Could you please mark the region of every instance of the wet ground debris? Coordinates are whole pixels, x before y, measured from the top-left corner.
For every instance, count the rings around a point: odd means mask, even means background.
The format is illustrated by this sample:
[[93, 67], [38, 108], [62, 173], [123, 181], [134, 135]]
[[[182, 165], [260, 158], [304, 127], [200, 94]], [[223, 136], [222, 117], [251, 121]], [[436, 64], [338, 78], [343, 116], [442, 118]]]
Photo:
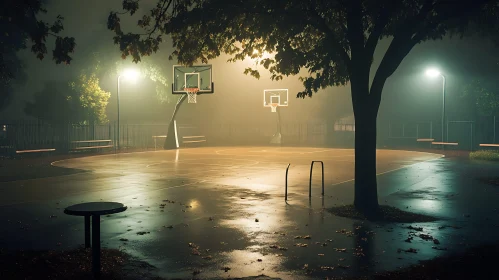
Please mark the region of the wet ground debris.
[[438, 218], [421, 214], [404, 211], [394, 207], [385, 205], [380, 205], [377, 211], [372, 211], [368, 213], [370, 214], [365, 214], [360, 211], [356, 209], [354, 205], [345, 205], [341, 206], [337, 206], [326, 209], [331, 213], [337, 216], [349, 218], [359, 220], [367, 220], [375, 222], [400, 223], [432, 222], [438, 220]]
[[424, 280], [437, 279], [441, 280], [466, 279], [492, 279], [497, 272], [497, 264], [499, 260], [499, 243], [494, 244], [486, 244], [468, 249], [463, 253], [454, 254], [436, 258], [431, 260], [421, 261], [416, 265], [410, 266], [399, 270], [387, 272], [381, 272], [367, 276], [357, 277], [331, 277], [328, 279], [357, 280]]
[[[2, 279], [70, 279], [75, 280], [92, 279], [91, 268], [91, 248], [86, 249], [80, 246], [79, 248], [70, 250], [30, 251], [8, 251], [0, 250], [0, 263]], [[156, 268], [146, 263], [138, 260], [122, 251], [115, 249], [101, 248], [102, 279], [110, 279], [114, 280], [123, 279], [127, 280], [132, 279], [161, 279], [156, 277], [151, 272]]]

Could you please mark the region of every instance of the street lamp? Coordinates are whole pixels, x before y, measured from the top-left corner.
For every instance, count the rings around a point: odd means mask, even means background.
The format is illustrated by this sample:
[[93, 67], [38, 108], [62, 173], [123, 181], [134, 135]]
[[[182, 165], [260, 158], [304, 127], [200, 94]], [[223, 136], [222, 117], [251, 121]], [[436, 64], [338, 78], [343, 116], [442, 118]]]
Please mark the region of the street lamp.
[[445, 93], [446, 81], [446, 77], [437, 69], [431, 68], [426, 71], [426, 75], [429, 77], [434, 78], [439, 76], [442, 77], [443, 83], [443, 89], [442, 96], [443, 100], [442, 111], [442, 119], [441, 123], [442, 127], [442, 142], [444, 142], [444, 134], [445, 114]]
[[136, 70], [132, 69], [126, 69], [122, 74], [118, 75], [117, 80], [117, 142], [116, 142], [118, 151], [120, 148], [120, 104], [119, 100], [120, 84], [120, 79], [123, 77], [130, 80], [135, 81], [139, 75], [139, 74]]

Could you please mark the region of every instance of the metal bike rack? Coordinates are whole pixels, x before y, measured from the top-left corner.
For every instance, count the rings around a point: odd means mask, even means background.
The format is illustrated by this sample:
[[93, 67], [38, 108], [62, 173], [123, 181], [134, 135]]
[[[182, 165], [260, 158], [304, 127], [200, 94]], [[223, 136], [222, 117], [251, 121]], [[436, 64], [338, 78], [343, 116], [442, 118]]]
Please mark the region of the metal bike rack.
[[285, 201], [287, 201], [287, 196], [288, 190], [287, 192], [288, 186], [288, 172], [290, 165], [289, 163], [286, 169], [285, 184]]
[[312, 180], [312, 175], [314, 163], [318, 162], [321, 163], [322, 169], [322, 196], [324, 196], [324, 165], [322, 161], [312, 161], [310, 171], [309, 188], [309, 198], [311, 198], [311, 194]]

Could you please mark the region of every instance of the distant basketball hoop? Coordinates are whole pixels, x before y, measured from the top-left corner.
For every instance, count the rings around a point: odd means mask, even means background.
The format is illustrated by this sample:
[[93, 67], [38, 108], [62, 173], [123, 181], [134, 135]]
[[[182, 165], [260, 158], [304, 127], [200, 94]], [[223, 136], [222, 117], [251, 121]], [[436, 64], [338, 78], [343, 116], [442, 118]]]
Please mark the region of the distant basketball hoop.
[[271, 107], [271, 112], [277, 112], [277, 107], [284, 107], [288, 106], [288, 89], [268, 89], [264, 90], [264, 96], [263, 103], [264, 107]]
[[186, 88], [184, 89], [188, 96], [188, 103], [197, 103], [197, 93], [199, 92], [199, 88]]

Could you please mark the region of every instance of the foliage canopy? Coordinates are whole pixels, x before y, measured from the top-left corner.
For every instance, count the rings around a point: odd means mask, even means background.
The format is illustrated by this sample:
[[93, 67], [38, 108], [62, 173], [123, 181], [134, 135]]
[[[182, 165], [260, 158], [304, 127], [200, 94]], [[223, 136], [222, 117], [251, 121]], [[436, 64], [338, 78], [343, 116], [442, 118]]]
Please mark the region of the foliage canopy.
[[0, 2], [0, 87], [3, 89], [0, 94], [0, 108], [6, 105], [11, 93], [8, 87], [15, 79], [22, 78], [22, 65], [17, 57], [17, 52], [27, 48], [31, 45], [31, 50], [41, 61], [47, 54], [47, 39], [51, 37], [55, 38], [55, 45], [52, 51], [52, 57], [56, 64], [64, 63], [69, 64], [72, 59], [70, 55], [74, 50], [76, 45], [73, 37], [64, 37], [60, 35], [64, 28], [63, 23], [64, 18], [59, 15], [51, 24], [39, 19], [40, 15], [48, 13], [44, 6], [46, 1], [40, 0], [5, 0]]
[[468, 84], [463, 88], [464, 97], [470, 99], [471, 103], [477, 110], [480, 115], [486, 116], [490, 116], [499, 115], [499, 86], [497, 82], [488, 82], [488, 83], [483, 80], [478, 79], [474, 79]]
[[52, 81], [46, 83], [44, 89], [35, 93], [33, 102], [27, 102], [25, 106], [25, 113], [36, 118], [55, 124], [65, 123], [76, 124], [86, 124], [103, 123], [107, 122], [106, 109], [110, 95], [110, 93], [100, 89], [99, 80], [96, 73], [83, 71], [73, 81], [65, 83]]
[[[275, 57], [262, 59], [258, 62], [272, 73], [272, 78], [276, 80], [282, 79], [283, 75], [297, 75], [303, 67], [308, 70], [310, 76], [302, 78], [304, 89], [298, 96], [310, 96], [320, 88], [348, 83], [356, 72], [370, 69], [375, 49], [380, 38], [391, 37], [391, 43], [374, 78], [373, 86], [377, 91], [394, 72], [402, 60], [416, 44], [429, 40], [440, 39], [447, 35], [464, 34], [470, 27], [478, 27], [483, 31], [490, 31], [497, 27], [498, 1], [492, 0], [338, 0], [331, 1], [311, 0], [268, 1], [264, 0], [158, 0], [156, 5], [136, 23], [145, 33], [125, 33], [122, 29], [119, 13], [112, 11], [108, 18], [108, 28], [115, 32], [114, 40], [120, 47], [123, 57], [132, 56], [134, 62], [158, 50], [164, 34], [170, 35], [175, 49], [171, 58], [176, 57], [181, 64], [192, 64], [198, 61], [205, 63], [223, 53], [232, 54], [231, 61], [242, 60], [248, 57], [261, 57], [264, 52], [273, 53]], [[139, 10], [139, 0], [123, 0], [123, 9], [132, 16]], [[258, 77], [258, 71], [248, 68], [245, 72]]]

